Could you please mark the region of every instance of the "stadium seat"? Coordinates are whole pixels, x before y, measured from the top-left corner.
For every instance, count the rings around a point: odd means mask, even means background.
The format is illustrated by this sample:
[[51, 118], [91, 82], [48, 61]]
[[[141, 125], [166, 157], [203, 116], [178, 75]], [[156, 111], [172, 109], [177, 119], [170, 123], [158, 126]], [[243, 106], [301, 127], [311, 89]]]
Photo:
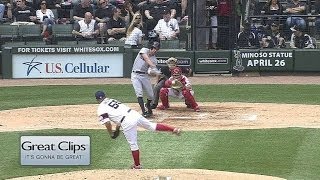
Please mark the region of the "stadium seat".
[[23, 42], [24, 41], [26, 45], [27, 43], [25, 42], [29, 41], [33, 41], [42, 40], [41, 34], [41, 30], [40, 25], [36, 24], [38, 25], [20, 25], [19, 28], [19, 36]]
[[57, 20], [59, 18], [57, 9], [51, 9], [54, 15], [54, 19]]
[[56, 41], [62, 40], [64, 41], [71, 40], [75, 40], [73, 34], [72, 36], [73, 25], [71, 24], [54, 24], [52, 27], [52, 31], [53, 37], [55, 40]]
[[177, 38], [177, 40], [164, 40], [160, 41], [161, 50], [162, 49], [180, 49], [180, 42]]
[[116, 41], [112, 41], [108, 42], [108, 44], [115, 45], [119, 46], [117, 45], [121, 46], [124, 46], [125, 42], [124, 41], [114, 40]]
[[4, 24], [0, 25], [0, 36], [1, 44], [3, 44], [3, 42], [10, 41], [12, 42], [18, 38], [18, 26], [16, 26], [8, 24]]

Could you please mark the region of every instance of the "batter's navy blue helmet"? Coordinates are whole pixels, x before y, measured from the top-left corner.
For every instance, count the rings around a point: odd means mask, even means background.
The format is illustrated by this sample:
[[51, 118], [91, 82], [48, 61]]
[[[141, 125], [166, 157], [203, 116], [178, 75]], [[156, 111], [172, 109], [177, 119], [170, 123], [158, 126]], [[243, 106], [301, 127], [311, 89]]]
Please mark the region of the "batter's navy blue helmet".
[[104, 92], [102, 91], [98, 91], [95, 93], [95, 97], [97, 100], [101, 100], [105, 98], [106, 96]]

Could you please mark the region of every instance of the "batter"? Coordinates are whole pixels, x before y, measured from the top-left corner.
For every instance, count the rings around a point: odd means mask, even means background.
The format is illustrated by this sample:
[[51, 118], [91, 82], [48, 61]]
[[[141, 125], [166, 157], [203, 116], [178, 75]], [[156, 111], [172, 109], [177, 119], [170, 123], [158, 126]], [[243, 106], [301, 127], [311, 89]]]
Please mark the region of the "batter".
[[[149, 49], [147, 48], [143, 48], [141, 49], [136, 57], [132, 68], [131, 79], [139, 105], [142, 111], [142, 115], [145, 117], [150, 117], [153, 113], [152, 114], [151, 102], [154, 98], [153, 90], [151, 81], [149, 75], [160, 75], [161, 73], [156, 67], [157, 63], [157, 59], [155, 55], [160, 48], [160, 46], [159, 42], [154, 41], [151, 45]], [[146, 106], [144, 104], [143, 95], [143, 91], [145, 91], [147, 95], [147, 101]], [[145, 106], [147, 109], [146, 111]]]

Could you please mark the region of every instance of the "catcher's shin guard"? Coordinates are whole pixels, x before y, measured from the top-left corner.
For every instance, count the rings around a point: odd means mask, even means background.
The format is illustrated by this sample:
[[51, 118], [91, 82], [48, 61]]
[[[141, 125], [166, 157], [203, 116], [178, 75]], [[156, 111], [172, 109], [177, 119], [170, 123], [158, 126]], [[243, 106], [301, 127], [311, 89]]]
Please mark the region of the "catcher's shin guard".
[[193, 96], [190, 91], [191, 90], [184, 89], [182, 92], [183, 97], [184, 95], [185, 101], [189, 103], [193, 109], [199, 108], [198, 107], [198, 105], [195, 100]]
[[189, 103], [185, 98], [185, 104], [187, 108], [192, 108], [191, 103]]
[[168, 108], [169, 107], [168, 94], [169, 91], [168, 88], [161, 88], [160, 93], [160, 99], [162, 103], [162, 105], [166, 108]]

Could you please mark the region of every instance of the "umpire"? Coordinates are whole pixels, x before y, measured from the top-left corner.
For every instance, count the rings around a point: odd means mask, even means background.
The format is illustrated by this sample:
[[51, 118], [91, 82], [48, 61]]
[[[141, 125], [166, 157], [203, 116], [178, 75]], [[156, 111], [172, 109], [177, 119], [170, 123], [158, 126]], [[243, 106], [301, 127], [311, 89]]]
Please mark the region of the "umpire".
[[[161, 76], [157, 76], [158, 80], [157, 82], [158, 82], [154, 87], [153, 91], [154, 95], [154, 99], [152, 103], [151, 104], [151, 108], [154, 109], [158, 106], [159, 96], [160, 90], [164, 85], [166, 80], [170, 78], [171, 74], [171, 72], [176, 66], [177, 68], [177, 59], [173, 57], [170, 57], [166, 62], [167, 66], [164, 66], [160, 68], [162, 74]], [[191, 76], [192, 72], [192, 70], [188, 67], [183, 67], [180, 67], [182, 71], [183, 74], [187, 76]], [[186, 104], [187, 106], [189, 105], [187, 104]]]

